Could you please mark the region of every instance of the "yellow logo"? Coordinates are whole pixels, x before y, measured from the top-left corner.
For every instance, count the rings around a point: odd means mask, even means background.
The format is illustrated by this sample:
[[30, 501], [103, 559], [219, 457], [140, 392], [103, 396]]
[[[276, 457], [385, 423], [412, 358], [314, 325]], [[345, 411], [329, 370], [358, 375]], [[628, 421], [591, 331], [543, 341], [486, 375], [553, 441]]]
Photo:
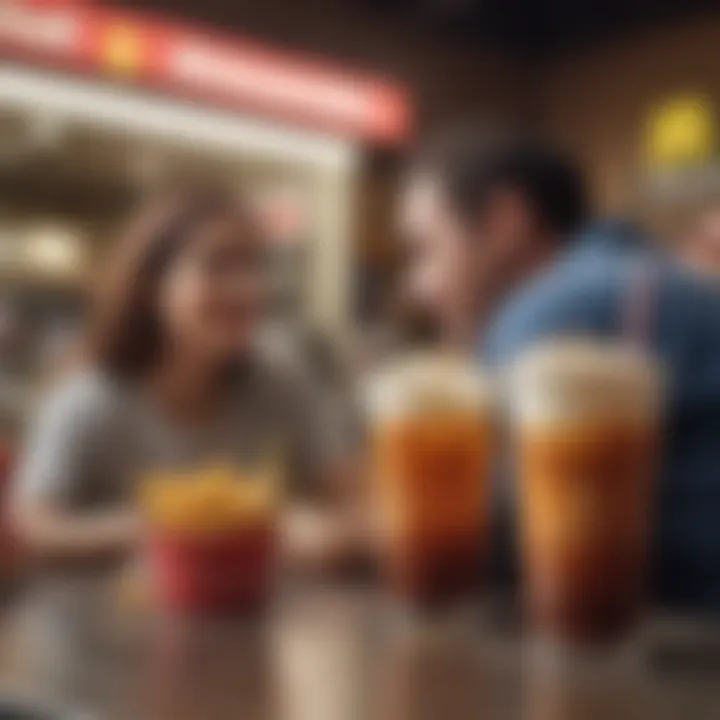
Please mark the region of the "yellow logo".
[[716, 153], [717, 135], [714, 115], [709, 102], [702, 96], [684, 95], [675, 97], [665, 102], [654, 110], [649, 117], [646, 132], [646, 159], [649, 167], [658, 170], [678, 169], [706, 163]]
[[118, 25], [109, 28], [105, 36], [102, 52], [103, 60], [107, 68], [113, 72], [125, 75], [132, 75], [138, 70], [142, 61], [143, 50], [141, 39], [137, 31], [129, 25]]

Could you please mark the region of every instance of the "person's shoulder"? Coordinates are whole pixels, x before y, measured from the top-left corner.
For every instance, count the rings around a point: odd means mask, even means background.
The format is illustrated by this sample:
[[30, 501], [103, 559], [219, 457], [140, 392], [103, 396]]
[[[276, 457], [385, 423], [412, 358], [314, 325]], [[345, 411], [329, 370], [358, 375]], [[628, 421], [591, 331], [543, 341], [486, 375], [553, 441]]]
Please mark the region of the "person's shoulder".
[[549, 335], [569, 333], [603, 333], [608, 331], [617, 312], [627, 266], [607, 256], [594, 258], [571, 254], [539, 275], [518, 291], [503, 304], [490, 327], [484, 345], [488, 357], [494, 361], [502, 360], [518, 351], [531, 342]]
[[104, 425], [118, 417], [123, 401], [123, 391], [119, 384], [102, 372], [92, 369], [85, 369], [74, 372], [48, 391], [40, 405], [40, 414], [75, 423]]
[[568, 301], [573, 300], [577, 303], [586, 303], [614, 293], [623, 283], [629, 266], [617, 258], [609, 255], [595, 258], [583, 256], [579, 253], [572, 253], [552, 267], [541, 273], [523, 288], [508, 302], [507, 313], [527, 312], [533, 308], [538, 312], [546, 312], [569, 307]]

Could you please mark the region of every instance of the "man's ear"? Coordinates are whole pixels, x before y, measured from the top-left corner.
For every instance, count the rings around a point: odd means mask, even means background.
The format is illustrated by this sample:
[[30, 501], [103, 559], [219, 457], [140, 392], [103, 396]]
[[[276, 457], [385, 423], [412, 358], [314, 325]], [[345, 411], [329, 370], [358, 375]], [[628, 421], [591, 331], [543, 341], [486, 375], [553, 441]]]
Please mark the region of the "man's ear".
[[483, 212], [482, 223], [486, 236], [492, 243], [497, 242], [514, 245], [521, 243], [532, 234], [534, 220], [525, 199], [518, 190], [511, 188], [498, 188], [492, 191], [485, 204]]

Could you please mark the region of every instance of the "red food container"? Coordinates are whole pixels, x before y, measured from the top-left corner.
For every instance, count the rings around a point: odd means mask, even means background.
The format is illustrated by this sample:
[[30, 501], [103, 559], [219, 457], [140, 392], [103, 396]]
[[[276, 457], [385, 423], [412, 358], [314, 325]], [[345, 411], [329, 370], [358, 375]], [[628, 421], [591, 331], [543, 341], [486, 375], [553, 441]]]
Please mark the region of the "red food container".
[[11, 446], [5, 443], [0, 443], [0, 580], [4, 580], [15, 575], [21, 563], [21, 548], [9, 514], [8, 502], [11, 491], [11, 479], [13, 467], [13, 458]]
[[195, 535], [156, 531], [150, 542], [150, 561], [155, 589], [162, 608], [175, 612], [194, 614], [230, 614], [262, 611], [267, 605], [271, 595], [275, 571], [275, 530], [271, 523], [258, 523], [244, 527], [206, 535]]
[[10, 445], [6, 443], [0, 442], [0, 494], [1, 492], [3, 503], [6, 497], [13, 466], [13, 453]]

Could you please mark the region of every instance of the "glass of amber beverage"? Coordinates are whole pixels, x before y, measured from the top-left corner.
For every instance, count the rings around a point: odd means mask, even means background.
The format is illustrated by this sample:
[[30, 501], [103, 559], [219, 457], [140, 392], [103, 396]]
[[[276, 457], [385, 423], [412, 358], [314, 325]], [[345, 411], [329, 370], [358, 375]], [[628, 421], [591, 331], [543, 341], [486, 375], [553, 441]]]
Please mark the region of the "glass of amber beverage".
[[476, 588], [487, 551], [491, 418], [489, 384], [474, 368], [455, 358], [424, 355], [399, 361], [374, 377], [369, 386], [373, 496], [381, 562], [390, 586], [404, 599], [416, 606], [431, 607], [471, 595]]
[[519, 456], [519, 497], [521, 542], [529, 615], [533, 628], [542, 636], [564, 641], [590, 643], [622, 639], [638, 618], [642, 607], [655, 460], [661, 408], [661, 374], [655, 362], [640, 350], [618, 342], [565, 339], [531, 349], [511, 371], [511, 405], [516, 426]]

